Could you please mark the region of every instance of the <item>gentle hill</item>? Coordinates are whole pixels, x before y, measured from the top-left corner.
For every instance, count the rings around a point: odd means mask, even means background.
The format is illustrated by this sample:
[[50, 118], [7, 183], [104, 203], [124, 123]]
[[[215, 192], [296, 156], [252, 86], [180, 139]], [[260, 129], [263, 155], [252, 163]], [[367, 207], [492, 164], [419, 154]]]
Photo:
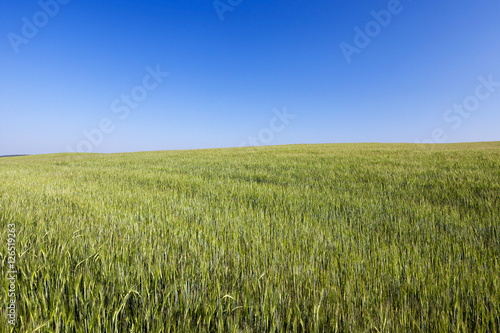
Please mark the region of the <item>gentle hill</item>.
[[[441, 145], [391, 144], [323, 144], [109, 154], [59, 154], [0, 159], [0, 223], [6, 240], [8, 225], [15, 225], [19, 331], [32, 331], [44, 322], [46, 331], [87, 331], [91, 327], [103, 331], [264, 331], [464, 331], [495, 332], [500, 325], [500, 141]], [[7, 293], [1, 293], [0, 302], [7, 304]], [[9, 289], [4, 278], [3, 289]]]

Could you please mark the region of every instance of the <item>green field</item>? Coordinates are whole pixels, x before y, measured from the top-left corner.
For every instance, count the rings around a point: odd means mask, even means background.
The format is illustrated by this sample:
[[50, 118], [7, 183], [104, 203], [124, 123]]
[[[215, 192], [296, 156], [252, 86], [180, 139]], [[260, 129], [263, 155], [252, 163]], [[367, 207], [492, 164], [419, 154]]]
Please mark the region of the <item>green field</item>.
[[1, 330], [10, 331], [6, 318], [8, 223], [16, 226], [17, 314], [16, 332], [133, 332], [293, 332], [500, 332], [500, 142], [423, 146], [407, 144], [329, 144], [111, 154], [63, 154], [0, 158], [0, 221], [2, 237]]

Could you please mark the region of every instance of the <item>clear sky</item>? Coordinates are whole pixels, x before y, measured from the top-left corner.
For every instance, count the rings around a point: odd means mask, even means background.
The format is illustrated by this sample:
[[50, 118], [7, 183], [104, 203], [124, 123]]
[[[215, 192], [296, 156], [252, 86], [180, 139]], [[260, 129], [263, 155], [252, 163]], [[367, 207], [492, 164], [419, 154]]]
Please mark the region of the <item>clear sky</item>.
[[239, 146], [243, 145], [354, 142], [448, 142], [500, 140], [500, 2], [496, 0], [465, 0], [447, 1], [425, 0], [328, 1], [276, 0], [162, 0], [122, 1], [45, 0], [37, 1], [1, 0], [0, 8], [0, 154], [32, 154], [74, 151], [115, 152]]

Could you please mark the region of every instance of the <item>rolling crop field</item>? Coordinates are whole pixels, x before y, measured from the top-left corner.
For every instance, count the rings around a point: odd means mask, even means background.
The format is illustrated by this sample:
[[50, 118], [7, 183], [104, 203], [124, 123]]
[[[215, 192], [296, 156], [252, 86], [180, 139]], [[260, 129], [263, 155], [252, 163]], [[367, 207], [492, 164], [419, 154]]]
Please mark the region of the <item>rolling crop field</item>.
[[322, 144], [111, 154], [61, 154], [0, 158], [0, 217], [2, 252], [0, 331], [7, 327], [8, 281], [7, 249], [9, 229], [15, 228], [17, 332], [412, 332], [500, 332], [500, 142], [422, 146], [410, 144]]

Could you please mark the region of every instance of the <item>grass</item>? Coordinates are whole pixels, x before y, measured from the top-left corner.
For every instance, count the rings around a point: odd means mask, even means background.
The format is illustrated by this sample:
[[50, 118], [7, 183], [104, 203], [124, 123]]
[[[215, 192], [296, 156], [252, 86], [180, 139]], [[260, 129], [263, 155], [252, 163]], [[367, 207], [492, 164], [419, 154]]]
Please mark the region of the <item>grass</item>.
[[[21, 332], [304, 332], [500, 332], [500, 142], [440, 145], [425, 148], [409, 144], [332, 144], [114, 154], [63, 154], [0, 158], [0, 220], [3, 248], [7, 248], [7, 224], [15, 224], [17, 233], [17, 322], [14, 330]], [[7, 258], [3, 250], [0, 302], [7, 305]], [[2, 305], [0, 325], [11, 329]]]

